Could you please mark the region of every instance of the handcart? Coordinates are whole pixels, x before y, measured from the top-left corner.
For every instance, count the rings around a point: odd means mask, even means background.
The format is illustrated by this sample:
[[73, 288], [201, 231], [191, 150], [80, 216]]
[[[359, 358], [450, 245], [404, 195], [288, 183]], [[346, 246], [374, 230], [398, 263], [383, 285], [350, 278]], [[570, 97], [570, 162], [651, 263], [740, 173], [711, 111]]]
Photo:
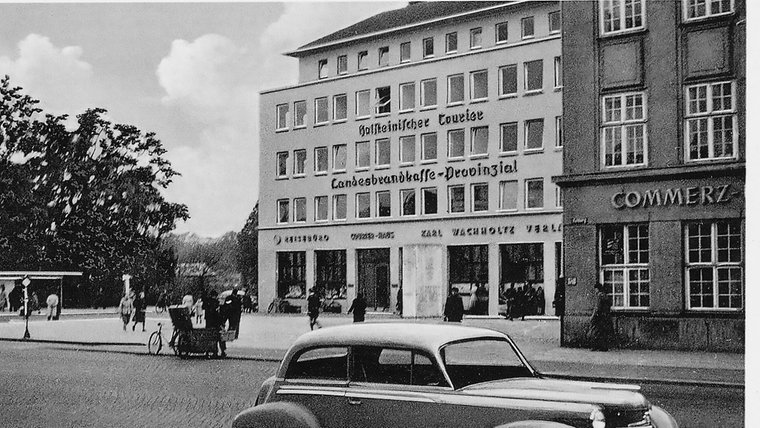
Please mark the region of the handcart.
[[234, 341], [235, 331], [220, 331], [219, 329], [199, 328], [194, 328], [192, 322], [189, 308], [181, 305], [176, 305], [169, 308], [169, 312], [174, 330], [170, 344], [178, 356], [185, 358], [191, 354], [204, 354], [208, 357], [217, 354], [218, 341]]

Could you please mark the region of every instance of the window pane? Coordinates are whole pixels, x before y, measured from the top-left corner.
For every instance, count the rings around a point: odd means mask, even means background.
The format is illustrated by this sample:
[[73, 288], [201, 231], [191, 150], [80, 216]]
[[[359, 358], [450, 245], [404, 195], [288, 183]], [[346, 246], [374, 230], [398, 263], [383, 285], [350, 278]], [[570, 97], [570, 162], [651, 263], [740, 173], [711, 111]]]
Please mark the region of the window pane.
[[378, 65], [381, 66], [387, 66], [389, 63], [389, 48], [387, 47], [381, 47], [378, 51]]
[[295, 150], [294, 153], [295, 159], [295, 163], [294, 174], [301, 175], [305, 173], [306, 150]]
[[306, 198], [294, 198], [294, 221], [299, 222], [306, 222]]
[[711, 308], [714, 306], [713, 291], [713, 269], [710, 267], [705, 267], [701, 268], [689, 268], [689, 285], [690, 307], [695, 308]]
[[326, 172], [328, 168], [328, 153], [326, 147], [319, 147], [315, 149], [315, 172]]
[[411, 56], [411, 43], [409, 42], [404, 42], [406, 43], [401, 43], [400, 48], [400, 62], [406, 62], [410, 60]]
[[437, 188], [425, 188], [427, 189], [422, 189], [423, 201], [424, 207], [423, 205], [424, 214], [437, 214]]
[[542, 208], [544, 205], [543, 201], [544, 197], [543, 192], [543, 180], [542, 179], [538, 180], [526, 180], [526, 191], [527, 199], [526, 208]]
[[370, 157], [369, 142], [356, 142], [356, 167], [361, 168], [369, 167], [370, 163]]
[[343, 74], [347, 72], [347, 57], [344, 55], [340, 55], [342, 56], [338, 56], [337, 65], [337, 70], [338, 74]]
[[369, 90], [365, 90], [356, 92], [356, 117], [370, 116], [370, 94]]
[[471, 155], [488, 154], [488, 127], [473, 127], [471, 133]]
[[309, 350], [300, 355], [288, 368], [286, 377], [290, 379], [326, 379], [345, 380], [347, 376], [348, 358], [348, 353], [347, 348], [320, 348]]
[[629, 231], [628, 242], [629, 249], [628, 256], [628, 263], [638, 263], [647, 264], [649, 261], [649, 243], [648, 226], [644, 225], [639, 225], [635, 226], [628, 226], [628, 233]]
[[500, 209], [505, 210], [517, 210], [518, 186], [518, 181], [502, 181], [500, 184]]
[[341, 220], [346, 218], [346, 195], [334, 195], [333, 200], [334, 205], [333, 208], [333, 218], [336, 220]]
[[328, 114], [328, 105], [327, 98], [316, 98], [315, 101], [315, 123], [323, 123], [329, 121]]
[[391, 214], [391, 196], [389, 191], [385, 191], [381, 192], [377, 192], [377, 217], [389, 217]]
[[346, 145], [334, 145], [333, 148], [333, 170], [345, 170], [346, 166]]
[[532, 17], [522, 18], [522, 37], [525, 38], [530, 37], [534, 35], [534, 18]]
[[390, 113], [391, 107], [391, 90], [389, 85], [385, 87], [381, 87], [376, 89], [375, 98], [376, 114]]
[[422, 146], [422, 160], [437, 160], [437, 133], [432, 133], [430, 134], [424, 134], [421, 136]]
[[376, 162], [378, 166], [390, 165], [390, 139], [382, 139], [380, 140], [376, 140]]
[[450, 186], [449, 189], [449, 212], [454, 213], [464, 212], [465, 208], [464, 193], [464, 186]]
[[357, 193], [356, 196], [357, 218], [370, 218], [371, 214], [370, 207], [370, 193]]
[[500, 23], [496, 24], [496, 43], [500, 43], [508, 41], [508, 23], [506, 22], [502, 22], [504, 23]]
[[328, 196], [319, 196], [315, 198], [315, 214], [316, 220], [328, 220]]
[[472, 208], [473, 212], [488, 211], [488, 184], [473, 184], [472, 187]]
[[327, 61], [326, 59], [324, 60], [320, 60], [318, 64], [318, 75], [320, 79], [322, 78], [326, 78], [328, 74], [327, 65]]
[[448, 157], [453, 158], [464, 157], [464, 130], [453, 130], [448, 132]]
[[717, 222], [717, 248], [718, 262], [731, 262], [738, 263], [742, 262], [742, 256], [740, 224], [737, 222]]
[[484, 70], [471, 73], [471, 98], [474, 100], [479, 99], [483, 99], [488, 97], [488, 72]]
[[437, 105], [437, 85], [435, 79], [430, 79], [421, 82], [422, 91], [421, 102], [423, 107], [428, 106], [433, 106]]
[[687, 242], [688, 252], [687, 263], [708, 263], [712, 261], [711, 230], [711, 225], [708, 223], [692, 223], [687, 226]]
[[549, 13], [549, 31], [552, 32], [559, 32], [561, 29], [561, 16], [559, 11], [555, 11], [557, 12], [553, 12]]
[[558, 57], [554, 57], [554, 87], [559, 87], [563, 86], [562, 75], [562, 65], [561, 56], [556, 56]]
[[415, 191], [412, 189], [408, 190], [401, 190], [401, 197], [402, 215], [416, 215], [416, 204]]
[[543, 60], [537, 60], [535, 61], [529, 61], [524, 64], [525, 70], [525, 88], [527, 91], [536, 90], [541, 90], [543, 87]]
[[294, 103], [295, 118], [294, 119], [294, 126], [297, 127], [305, 126], [305, 121], [307, 113], [307, 108], [306, 101], [298, 101]]
[[406, 136], [400, 138], [400, 159], [401, 163], [413, 163], [415, 160], [416, 145], [415, 144], [415, 136]]
[[463, 102], [464, 98], [464, 75], [456, 75], [448, 77], [448, 103], [454, 103]]
[[517, 65], [511, 65], [500, 68], [500, 95], [517, 94]]
[[340, 95], [336, 95], [334, 98], [334, 120], [343, 120], [347, 118], [347, 98], [345, 94]]
[[513, 152], [517, 150], [517, 143], [518, 137], [517, 122], [501, 124], [501, 135], [500, 139], [501, 143], [500, 148], [501, 152]]
[[426, 57], [433, 56], [434, 54], [434, 47], [433, 38], [427, 38], [423, 40], [423, 56]]
[[537, 119], [535, 120], [530, 120], [526, 121], [525, 130], [525, 145], [526, 149], [539, 149], [543, 148], [543, 119]]
[[624, 253], [623, 230], [623, 226], [605, 226], [600, 229], [601, 241], [601, 265], [624, 264]]
[[482, 28], [475, 28], [470, 31], [470, 48], [474, 48], [481, 47], [482, 45]]
[[283, 177], [287, 176], [287, 165], [289, 154], [288, 152], [281, 152], [277, 154], [278, 163], [277, 166], [277, 177]]
[[368, 53], [365, 51], [363, 51], [358, 54], [358, 70], [366, 70], [368, 66], [367, 63], [368, 57]]
[[414, 109], [415, 105], [415, 83], [408, 83], [400, 85], [400, 110], [409, 110]]
[[287, 223], [289, 220], [289, 200], [278, 200], [278, 223]]
[[457, 33], [448, 33], [446, 36], [446, 52], [448, 53], [452, 52], [456, 52], [458, 47]]
[[283, 129], [287, 128], [287, 124], [289, 109], [289, 104], [283, 104], [276, 107], [276, 117], [277, 129]]

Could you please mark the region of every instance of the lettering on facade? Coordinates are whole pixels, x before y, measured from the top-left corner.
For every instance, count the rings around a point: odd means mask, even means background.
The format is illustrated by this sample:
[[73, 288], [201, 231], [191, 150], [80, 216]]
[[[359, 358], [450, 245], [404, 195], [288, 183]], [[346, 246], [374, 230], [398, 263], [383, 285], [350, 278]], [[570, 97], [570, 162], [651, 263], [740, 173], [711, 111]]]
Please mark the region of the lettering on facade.
[[439, 125], [459, 124], [462, 123], [483, 120], [484, 116], [483, 111], [471, 111], [468, 109], [463, 113], [449, 115], [443, 114], [439, 114], [438, 119]]
[[302, 243], [321, 242], [325, 242], [329, 241], [329, 235], [324, 234], [324, 235], [315, 234], [307, 235], [291, 235], [285, 236], [275, 235], [274, 237], [275, 245], [278, 245], [282, 243]]
[[426, 229], [421, 231], [421, 237], [425, 238], [438, 237], [443, 237], [443, 232], [439, 229]]
[[388, 121], [385, 123], [374, 123], [367, 125], [359, 125], [359, 135], [362, 137], [370, 135], [376, 135], [391, 132], [401, 132], [409, 130], [416, 130], [429, 127], [430, 123], [430, 118], [422, 119], [417, 119], [409, 118], [407, 119], [400, 119], [396, 122]]
[[562, 232], [562, 226], [561, 222], [556, 224], [543, 224], [527, 225], [526, 228], [528, 233], [539, 233]]
[[649, 189], [642, 192], [638, 191], [620, 192], [613, 194], [611, 198], [611, 204], [616, 209], [653, 207], [678, 205], [679, 206], [693, 206], [700, 205], [719, 204], [729, 202], [733, 196], [739, 195], [741, 192], [731, 192], [731, 184], [716, 186], [699, 186], [683, 188]]
[[386, 239], [394, 239], [394, 232], [389, 231], [385, 232], [374, 233], [370, 232], [362, 233], [352, 233], [350, 236], [351, 240], [363, 240]]
[[452, 235], [456, 237], [472, 236], [481, 235], [514, 235], [515, 226], [499, 226], [495, 227], [484, 227], [462, 228], [452, 228]]

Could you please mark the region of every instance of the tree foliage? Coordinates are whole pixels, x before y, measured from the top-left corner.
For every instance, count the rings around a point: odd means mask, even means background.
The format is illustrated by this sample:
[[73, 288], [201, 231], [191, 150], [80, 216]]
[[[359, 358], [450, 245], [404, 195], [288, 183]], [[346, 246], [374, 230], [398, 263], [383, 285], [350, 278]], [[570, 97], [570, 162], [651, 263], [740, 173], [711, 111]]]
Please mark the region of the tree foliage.
[[170, 293], [175, 299], [185, 294], [199, 295], [208, 290], [213, 289], [219, 292], [241, 284], [236, 264], [238, 249], [237, 232], [228, 232], [219, 238], [202, 238], [193, 234], [169, 235], [163, 244], [176, 254], [176, 282], [174, 288]]
[[258, 289], [258, 229], [259, 205], [257, 201], [244, 226], [238, 235], [238, 252], [237, 263], [238, 269], [241, 274], [241, 279], [246, 288], [250, 289], [252, 294], [256, 296]]

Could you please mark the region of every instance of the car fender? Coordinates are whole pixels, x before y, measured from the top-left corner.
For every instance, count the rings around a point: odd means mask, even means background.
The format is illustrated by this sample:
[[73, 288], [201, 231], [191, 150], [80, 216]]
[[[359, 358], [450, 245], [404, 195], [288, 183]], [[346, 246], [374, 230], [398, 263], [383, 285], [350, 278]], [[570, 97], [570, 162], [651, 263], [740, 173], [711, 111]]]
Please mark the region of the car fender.
[[494, 428], [574, 428], [568, 425], [556, 422], [551, 421], [530, 420], [526, 421], [521, 421], [513, 422], [498, 426]]
[[260, 405], [244, 410], [234, 418], [232, 428], [321, 428], [315, 416], [307, 409], [303, 406], [299, 404], [287, 402], [275, 402]]
[[678, 425], [675, 419], [668, 412], [661, 408], [657, 406], [652, 406], [650, 410], [650, 417], [652, 422], [655, 427], [660, 428], [678, 428]]

